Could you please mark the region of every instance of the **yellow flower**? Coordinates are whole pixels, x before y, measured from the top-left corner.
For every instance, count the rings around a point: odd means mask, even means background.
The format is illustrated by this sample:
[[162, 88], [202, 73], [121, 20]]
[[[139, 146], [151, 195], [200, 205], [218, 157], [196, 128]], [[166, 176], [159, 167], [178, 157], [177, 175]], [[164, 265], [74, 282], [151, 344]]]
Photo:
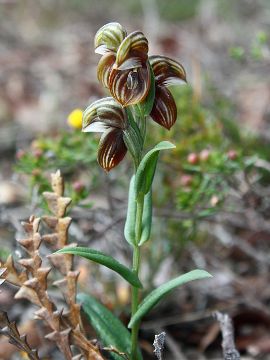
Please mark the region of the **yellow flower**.
[[81, 109], [74, 109], [69, 115], [67, 119], [68, 124], [72, 127], [76, 129], [80, 129], [82, 128], [82, 124], [83, 112]]
[[26, 352], [22, 351], [21, 350], [20, 354], [22, 358], [22, 359], [29, 360], [29, 357]]

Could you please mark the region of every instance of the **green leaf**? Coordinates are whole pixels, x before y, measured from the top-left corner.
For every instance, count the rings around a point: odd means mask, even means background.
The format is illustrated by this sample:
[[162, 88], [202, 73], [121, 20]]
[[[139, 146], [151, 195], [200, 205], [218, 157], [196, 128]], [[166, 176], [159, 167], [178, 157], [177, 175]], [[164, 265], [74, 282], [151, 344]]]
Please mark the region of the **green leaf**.
[[[127, 329], [117, 317], [103, 305], [99, 302], [93, 297], [89, 295], [81, 293], [77, 297], [78, 302], [81, 303], [84, 312], [88, 320], [105, 346], [112, 346], [118, 350], [118, 351], [123, 352], [129, 355], [131, 350], [131, 338], [130, 333]], [[111, 353], [111, 357], [116, 360], [123, 360], [123, 358], [116, 354]], [[142, 360], [142, 356], [138, 348], [138, 359]]]
[[145, 298], [139, 306], [137, 311], [132, 317], [128, 325], [129, 328], [133, 327], [133, 325], [139, 321], [146, 314], [166, 295], [175, 288], [182, 285], [194, 280], [202, 279], [212, 277], [209, 273], [203, 270], [198, 269], [189, 272], [174, 279], [173, 279], [154, 290]]
[[67, 247], [55, 252], [58, 253], [63, 253], [68, 254], [77, 255], [105, 266], [116, 272], [132, 285], [139, 288], [142, 288], [142, 285], [137, 275], [130, 270], [130, 269], [123, 265], [113, 258], [103, 253], [93, 249], [81, 247], [77, 247], [71, 248], [72, 247]]
[[[129, 192], [128, 205], [127, 216], [124, 230], [124, 234], [126, 239], [131, 245], [135, 245], [136, 241], [135, 226], [136, 221], [137, 205], [135, 194], [134, 190], [135, 176], [132, 176], [130, 183]], [[151, 233], [152, 217], [152, 191], [150, 190], [146, 195], [144, 199], [143, 217], [142, 222], [142, 229], [141, 238], [139, 244], [139, 246], [143, 245], [149, 238]]]
[[150, 189], [150, 190], [145, 196], [144, 201], [144, 205], [142, 223], [142, 229], [141, 238], [139, 244], [139, 246], [142, 246], [145, 242], [149, 240], [151, 234], [152, 218], [152, 189]]
[[161, 150], [172, 149], [176, 146], [168, 141], [162, 141], [146, 154], [142, 160], [137, 170], [135, 178], [135, 195], [137, 199], [140, 193], [144, 195], [148, 193], [150, 189], [152, 184], [158, 158], [159, 153]]
[[133, 176], [130, 181], [129, 191], [128, 204], [127, 216], [124, 229], [124, 234], [127, 241], [132, 245], [134, 245], [136, 241], [135, 230], [136, 216], [137, 204], [135, 196], [134, 187], [135, 176]]

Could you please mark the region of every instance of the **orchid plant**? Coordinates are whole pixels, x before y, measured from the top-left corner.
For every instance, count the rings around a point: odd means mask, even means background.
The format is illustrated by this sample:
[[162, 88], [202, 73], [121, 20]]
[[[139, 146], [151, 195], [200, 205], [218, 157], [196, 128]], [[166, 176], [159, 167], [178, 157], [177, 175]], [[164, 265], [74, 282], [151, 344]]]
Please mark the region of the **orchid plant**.
[[95, 52], [102, 55], [97, 67], [97, 76], [102, 85], [109, 90], [111, 96], [96, 101], [87, 107], [83, 115], [83, 132], [102, 132], [98, 150], [98, 162], [105, 171], [110, 171], [122, 161], [127, 152], [131, 155], [134, 165], [134, 174], [130, 181], [127, 215], [124, 232], [125, 238], [132, 248], [133, 254], [133, 262], [131, 268], [126, 267], [110, 256], [90, 248], [76, 247], [65, 247], [58, 252], [77, 255], [85, 258], [110, 268], [124, 278], [131, 285], [131, 317], [128, 327], [132, 333], [107, 309], [90, 295], [82, 294], [78, 296], [83, 309], [104, 345], [114, 348], [112, 355], [115, 359], [125, 358], [132, 360], [142, 360], [142, 355], [138, 345], [138, 333], [141, 320], [161, 299], [173, 289], [190, 281], [210, 277], [209, 273], [203, 270], [194, 270], [169, 281], [151, 292], [141, 301], [141, 294], [142, 284], [140, 280], [140, 256], [142, 247], [150, 238], [152, 218], [152, 185], [160, 151], [176, 148], [173, 144], [167, 141], [162, 141], [144, 155], [144, 145], [148, 123], [150, 118], [163, 127], [169, 130], [175, 123], [177, 116], [176, 105], [168, 86], [180, 83], [186, 82], [186, 74], [184, 68], [180, 63], [164, 56], [148, 56], [148, 42], [144, 34], [138, 30], [128, 35], [125, 29], [118, 23], [108, 23], [98, 30], [95, 37]]

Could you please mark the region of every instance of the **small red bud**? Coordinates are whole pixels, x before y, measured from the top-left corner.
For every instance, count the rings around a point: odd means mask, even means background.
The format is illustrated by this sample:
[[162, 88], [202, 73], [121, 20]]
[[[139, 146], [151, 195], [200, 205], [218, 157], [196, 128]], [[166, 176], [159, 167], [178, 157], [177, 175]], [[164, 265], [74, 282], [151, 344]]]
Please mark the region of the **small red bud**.
[[234, 150], [229, 150], [227, 153], [228, 158], [231, 160], [236, 160], [238, 156], [237, 152]]
[[84, 190], [85, 186], [82, 182], [78, 181], [77, 181], [73, 183], [72, 186], [73, 190], [77, 193], [81, 193]]
[[190, 175], [185, 174], [181, 176], [180, 180], [180, 184], [183, 186], [190, 186], [192, 182], [193, 179], [194, 178]]
[[22, 159], [25, 155], [26, 154], [25, 150], [21, 149], [18, 149], [16, 153], [16, 159], [18, 160]]
[[205, 149], [201, 151], [199, 155], [200, 160], [204, 162], [206, 162], [208, 159], [210, 155], [210, 151], [207, 149]]
[[42, 149], [38, 148], [34, 148], [36, 149], [33, 149], [33, 153], [34, 157], [38, 159], [39, 158], [41, 157], [43, 153]]
[[197, 164], [199, 159], [197, 154], [195, 153], [190, 153], [187, 158], [188, 163], [189, 163], [193, 165]]

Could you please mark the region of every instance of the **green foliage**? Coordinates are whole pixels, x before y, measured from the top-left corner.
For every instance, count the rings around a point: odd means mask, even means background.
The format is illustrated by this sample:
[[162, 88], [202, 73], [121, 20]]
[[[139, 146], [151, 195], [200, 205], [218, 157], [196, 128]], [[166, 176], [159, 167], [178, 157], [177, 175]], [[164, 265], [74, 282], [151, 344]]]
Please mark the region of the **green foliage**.
[[144, 205], [142, 221], [142, 229], [141, 238], [139, 244], [139, 246], [141, 246], [146, 242], [149, 240], [151, 234], [152, 220], [152, 189], [150, 189], [150, 190], [145, 196], [144, 201]]
[[96, 250], [88, 248], [80, 247], [70, 248], [72, 247], [67, 247], [55, 252], [60, 253], [76, 255], [105, 266], [105, 267], [109, 268], [117, 273], [121, 276], [128, 282], [135, 287], [142, 288], [142, 285], [137, 275], [130, 270], [125, 266], [120, 263], [110, 256]]
[[[180, 186], [177, 191], [177, 206], [180, 210], [189, 212], [198, 217], [202, 217], [215, 214], [222, 205], [224, 199], [228, 191], [232, 175], [237, 173], [245, 168], [242, 157], [236, 152], [232, 150], [225, 153], [217, 150], [213, 151], [205, 150], [198, 154], [193, 153], [198, 159], [194, 165], [189, 163], [189, 158], [184, 160], [182, 166], [186, 175], [182, 175]], [[203, 157], [205, 153], [205, 159]]]
[[155, 173], [158, 158], [160, 150], [172, 149], [176, 147], [171, 143], [167, 141], [162, 141], [146, 154], [142, 160], [136, 173], [134, 186], [135, 190], [135, 197], [138, 198], [141, 194], [146, 195], [150, 191]]
[[[96, 162], [96, 149], [97, 141], [93, 138], [85, 138], [84, 140], [80, 131], [64, 131], [56, 136], [41, 136], [32, 143], [30, 148], [25, 150], [19, 150], [17, 153], [17, 162], [15, 168], [16, 171], [28, 175], [30, 179], [31, 190], [37, 188], [39, 194], [50, 189], [50, 174], [57, 169], [61, 169], [61, 172], [67, 177], [76, 174], [76, 181], [68, 186], [66, 190], [67, 195], [72, 198], [73, 204], [78, 204], [83, 200], [87, 198], [89, 194], [89, 184], [78, 183], [78, 171], [89, 168], [92, 164]], [[94, 182], [97, 172], [92, 165], [91, 170], [92, 181]], [[92, 206], [89, 202], [83, 206]]]
[[269, 51], [268, 41], [269, 39], [268, 35], [265, 31], [261, 30], [256, 33], [254, 38], [251, 42], [251, 44], [250, 48], [246, 49], [241, 46], [235, 46], [230, 48], [229, 51], [230, 55], [233, 59], [242, 61], [244, 60], [248, 60], [249, 58], [254, 61], [259, 61], [257, 62], [263, 61], [267, 59], [267, 55]]
[[136, 201], [134, 184], [135, 180], [135, 176], [133, 175], [130, 181], [129, 191], [128, 204], [127, 214], [124, 231], [125, 239], [132, 245], [134, 245], [136, 240], [135, 231], [136, 213], [137, 209], [137, 205]]
[[139, 306], [137, 311], [132, 317], [128, 325], [129, 329], [152, 309], [161, 299], [174, 289], [189, 282], [196, 280], [212, 277], [209, 273], [203, 270], [198, 269], [189, 272], [174, 279], [173, 279], [154, 290], [149, 294], [147, 296], [142, 302]]
[[[135, 194], [135, 185], [134, 187], [135, 179], [135, 175], [131, 179], [129, 188], [128, 207], [126, 220], [125, 224], [124, 233], [126, 239], [130, 244], [134, 246], [136, 242], [135, 228], [137, 208], [137, 204]], [[151, 190], [144, 196], [144, 203], [142, 223], [142, 230], [141, 239], [139, 245], [140, 246], [148, 240], [150, 236], [151, 231], [152, 219], [152, 192]]]
[[[77, 298], [80, 303], [82, 304], [82, 308], [85, 313], [88, 320], [91, 324], [102, 341], [106, 346], [112, 346], [121, 352], [125, 353], [129, 353], [131, 348], [131, 342], [130, 333], [118, 318], [113, 315], [110, 311], [93, 297], [89, 295], [85, 294], [79, 294]], [[116, 360], [120, 360], [123, 358], [117, 354], [111, 353], [111, 356]], [[138, 360], [142, 360], [142, 355], [138, 349]]]
[[243, 47], [239, 46], [234, 46], [236, 47], [231, 47], [229, 50], [230, 55], [233, 59], [237, 60], [241, 60], [240, 61], [244, 59], [245, 55], [245, 51]]

